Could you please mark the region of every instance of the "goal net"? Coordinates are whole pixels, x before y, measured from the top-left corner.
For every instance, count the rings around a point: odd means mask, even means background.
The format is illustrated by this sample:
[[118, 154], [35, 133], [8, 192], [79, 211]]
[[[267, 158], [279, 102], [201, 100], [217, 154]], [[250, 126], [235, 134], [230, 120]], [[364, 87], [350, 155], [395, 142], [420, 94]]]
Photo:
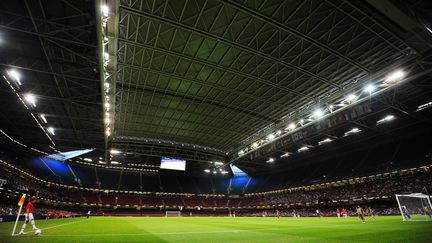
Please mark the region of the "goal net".
[[181, 215], [181, 211], [166, 211], [165, 213], [165, 217], [180, 217]]
[[404, 222], [405, 221], [432, 221], [432, 207], [431, 200], [430, 196], [420, 193], [414, 193], [410, 194], [396, 194], [396, 199]]

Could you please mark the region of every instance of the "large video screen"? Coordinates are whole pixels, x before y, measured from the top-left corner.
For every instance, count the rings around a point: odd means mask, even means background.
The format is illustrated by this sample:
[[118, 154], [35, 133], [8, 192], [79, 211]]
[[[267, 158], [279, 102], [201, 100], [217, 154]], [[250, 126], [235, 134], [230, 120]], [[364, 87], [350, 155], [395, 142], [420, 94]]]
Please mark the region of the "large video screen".
[[186, 160], [174, 158], [164, 157], [161, 158], [161, 163], [160, 168], [163, 169], [174, 170], [185, 171], [186, 167]]

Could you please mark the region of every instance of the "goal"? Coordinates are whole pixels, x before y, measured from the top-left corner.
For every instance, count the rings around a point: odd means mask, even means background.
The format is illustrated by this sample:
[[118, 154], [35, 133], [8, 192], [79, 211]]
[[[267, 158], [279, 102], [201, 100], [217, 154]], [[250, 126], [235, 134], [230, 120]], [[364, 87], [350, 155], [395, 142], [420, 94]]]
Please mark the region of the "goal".
[[180, 217], [181, 215], [181, 211], [166, 211], [165, 213], [165, 217]]
[[428, 195], [420, 193], [414, 193], [410, 194], [395, 194], [396, 198], [400, 211], [403, 221], [432, 221], [432, 208], [431, 199]]

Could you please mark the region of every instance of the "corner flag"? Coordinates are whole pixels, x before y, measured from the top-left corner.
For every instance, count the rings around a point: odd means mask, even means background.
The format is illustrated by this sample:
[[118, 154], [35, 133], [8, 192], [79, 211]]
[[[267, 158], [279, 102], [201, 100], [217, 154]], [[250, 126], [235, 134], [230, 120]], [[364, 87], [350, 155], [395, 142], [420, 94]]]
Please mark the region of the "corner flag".
[[22, 194], [22, 196], [19, 201], [18, 204], [18, 206], [22, 206], [23, 205], [25, 200], [26, 194]]
[[12, 236], [14, 236], [16, 227], [20, 216], [21, 214], [22, 208], [25, 201], [26, 195], [27, 194], [22, 194], [22, 196], [19, 201], [18, 204], [19, 208], [20, 206], [14, 226], [12, 233]]

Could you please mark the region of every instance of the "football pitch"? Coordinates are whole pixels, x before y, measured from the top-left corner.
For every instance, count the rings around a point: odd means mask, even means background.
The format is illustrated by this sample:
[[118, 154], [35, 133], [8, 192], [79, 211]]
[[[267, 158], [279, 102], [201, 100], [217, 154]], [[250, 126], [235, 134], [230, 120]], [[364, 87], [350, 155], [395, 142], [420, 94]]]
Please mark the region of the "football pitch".
[[400, 217], [394, 217], [377, 217], [376, 220], [367, 217], [367, 223], [363, 224], [355, 217], [343, 219], [331, 218], [287, 218], [239, 217], [235, 218], [223, 217], [118, 217], [100, 217], [48, 220], [37, 220], [36, 224], [42, 231], [42, 235], [36, 237], [28, 224], [26, 235], [10, 237], [13, 222], [0, 223], [0, 242], [129, 242], [431, 242], [432, 222], [402, 222]]

